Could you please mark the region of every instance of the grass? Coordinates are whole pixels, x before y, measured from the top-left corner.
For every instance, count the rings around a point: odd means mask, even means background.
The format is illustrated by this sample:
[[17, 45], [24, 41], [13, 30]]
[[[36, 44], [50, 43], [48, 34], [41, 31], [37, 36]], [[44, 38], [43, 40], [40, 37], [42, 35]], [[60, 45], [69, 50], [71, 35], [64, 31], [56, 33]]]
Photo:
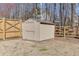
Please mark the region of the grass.
[[47, 51], [49, 49], [45, 48], [41, 48], [41, 49], [38, 50], [40, 51]]

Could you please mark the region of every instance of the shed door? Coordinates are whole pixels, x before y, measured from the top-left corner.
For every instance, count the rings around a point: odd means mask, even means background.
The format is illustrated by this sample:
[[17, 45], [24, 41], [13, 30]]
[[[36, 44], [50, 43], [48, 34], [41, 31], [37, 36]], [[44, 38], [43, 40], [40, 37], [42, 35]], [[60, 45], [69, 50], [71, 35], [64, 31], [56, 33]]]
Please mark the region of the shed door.
[[34, 31], [35, 33], [34, 28], [34, 23], [32, 22], [24, 22], [22, 26], [23, 28], [22, 27], [23, 31], [23, 39], [34, 40]]

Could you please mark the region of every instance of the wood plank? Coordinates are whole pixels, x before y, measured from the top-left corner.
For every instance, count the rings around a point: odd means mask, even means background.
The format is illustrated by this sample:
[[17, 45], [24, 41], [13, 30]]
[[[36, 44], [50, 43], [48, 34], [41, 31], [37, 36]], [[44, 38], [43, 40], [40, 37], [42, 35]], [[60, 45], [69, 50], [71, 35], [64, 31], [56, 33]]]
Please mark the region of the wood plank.
[[17, 23], [13, 25], [8, 22], [5, 22], [11, 26], [12, 27], [7, 28], [6, 31], [11, 28], [13, 27], [18, 30], [21, 30], [17, 27], [15, 26], [19, 24], [20, 23]]
[[6, 30], [5, 26], [6, 28], [5, 21], [6, 21], [4, 17], [3, 19], [3, 40], [7, 39], [6, 38], [6, 35], [5, 28]]

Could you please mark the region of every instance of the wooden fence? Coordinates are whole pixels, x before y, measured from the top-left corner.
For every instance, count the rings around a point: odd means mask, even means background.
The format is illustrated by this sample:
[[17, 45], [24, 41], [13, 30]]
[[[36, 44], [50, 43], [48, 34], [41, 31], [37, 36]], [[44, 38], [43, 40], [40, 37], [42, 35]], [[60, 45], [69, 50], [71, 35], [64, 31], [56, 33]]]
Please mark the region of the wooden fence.
[[55, 26], [55, 36], [58, 37], [74, 37], [79, 38], [79, 27], [75, 26], [74, 27], [68, 26]]
[[6, 40], [4, 39], [9, 38], [21, 37], [22, 36], [21, 33], [22, 29], [21, 31], [22, 26], [21, 28], [22, 24], [21, 26], [22, 23], [21, 20], [16, 20], [12, 19], [14, 20], [10, 19], [1, 18], [0, 21], [0, 39]]

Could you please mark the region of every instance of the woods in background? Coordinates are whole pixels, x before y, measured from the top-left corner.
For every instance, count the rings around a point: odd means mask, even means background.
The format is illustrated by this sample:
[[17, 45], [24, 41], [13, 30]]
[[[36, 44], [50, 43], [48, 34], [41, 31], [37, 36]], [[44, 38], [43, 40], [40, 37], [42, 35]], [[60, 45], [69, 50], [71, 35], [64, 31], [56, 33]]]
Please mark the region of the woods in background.
[[11, 4], [12, 3], [8, 3], [4, 4], [0, 4], [0, 17], [13, 18], [17, 18], [21, 19], [26, 20], [30, 18], [39, 19], [45, 21], [50, 21], [55, 24], [58, 25], [62, 25], [60, 26], [67, 25], [73, 26], [74, 24], [74, 22], [78, 22], [78, 15], [76, 13], [76, 7], [78, 6], [75, 6], [79, 4], [72, 3], [74, 4], [70, 3], [72, 4], [68, 3], [19, 3], [15, 4], [17, 3]]

